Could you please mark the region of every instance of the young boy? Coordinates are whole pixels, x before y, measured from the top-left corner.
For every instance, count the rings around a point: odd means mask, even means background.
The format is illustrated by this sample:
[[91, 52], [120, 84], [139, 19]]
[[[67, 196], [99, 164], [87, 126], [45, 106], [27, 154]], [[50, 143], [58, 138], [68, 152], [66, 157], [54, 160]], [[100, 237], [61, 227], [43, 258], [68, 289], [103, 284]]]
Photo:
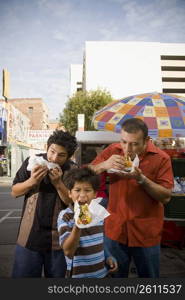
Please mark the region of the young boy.
[[[67, 267], [66, 277], [79, 278], [105, 278], [109, 272], [115, 272], [117, 269], [117, 262], [109, 253], [104, 244], [104, 237], [103, 228], [104, 222], [100, 221], [96, 226], [81, 229], [76, 226], [74, 218], [74, 210], [72, 206], [60, 212], [58, 219], [59, 242], [64, 251]], [[99, 176], [89, 168], [85, 167], [80, 169], [74, 169], [69, 171], [65, 179], [65, 184], [69, 191], [69, 196], [75, 204], [76, 200], [80, 205], [86, 203], [89, 205], [92, 199], [96, 198], [96, 194], [99, 188], [100, 182]], [[109, 271], [107, 268], [108, 265]]]
[[66, 172], [75, 166], [70, 158], [75, 152], [77, 145], [76, 138], [69, 133], [61, 130], [57, 130], [52, 133], [47, 142], [47, 153], [43, 153], [38, 155], [49, 162], [58, 164], [60, 168], [56, 168], [49, 170], [47, 166], [37, 165], [30, 171], [27, 169], [29, 161], [29, 157], [25, 160], [15, 176], [12, 187], [12, 196], [17, 197], [24, 195], [24, 203], [21, 220], [15, 252], [15, 257], [13, 266], [12, 277], [16, 278], [31, 277], [42, 277], [42, 269], [45, 277], [60, 278], [65, 276], [66, 270], [66, 263], [64, 255], [59, 245], [58, 241], [57, 220], [59, 212], [67, 207], [71, 200], [68, 195], [68, 191], [63, 182], [63, 177]]

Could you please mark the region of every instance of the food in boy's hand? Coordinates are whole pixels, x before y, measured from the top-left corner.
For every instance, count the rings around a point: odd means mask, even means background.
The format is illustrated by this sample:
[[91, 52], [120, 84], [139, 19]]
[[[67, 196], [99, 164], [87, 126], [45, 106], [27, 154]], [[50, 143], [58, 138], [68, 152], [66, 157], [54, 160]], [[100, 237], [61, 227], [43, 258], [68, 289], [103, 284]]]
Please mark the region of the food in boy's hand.
[[80, 205], [80, 212], [77, 222], [79, 224], [84, 224], [84, 225], [88, 224], [92, 221], [92, 217], [88, 207], [88, 206], [87, 202], [86, 204]]
[[131, 171], [132, 167], [132, 161], [130, 156], [129, 155], [125, 155], [123, 158], [124, 166], [124, 170], [127, 171]]

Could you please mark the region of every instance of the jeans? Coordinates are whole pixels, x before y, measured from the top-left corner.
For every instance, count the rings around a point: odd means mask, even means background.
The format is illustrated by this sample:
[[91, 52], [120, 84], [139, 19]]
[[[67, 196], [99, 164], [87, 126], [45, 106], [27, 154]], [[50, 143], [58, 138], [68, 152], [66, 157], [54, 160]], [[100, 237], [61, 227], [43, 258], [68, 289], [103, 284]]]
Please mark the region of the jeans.
[[65, 277], [66, 269], [66, 263], [63, 251], [62, 250], [52, 251], [33, 251], [18, 245], [16, 245], [14, 263], [13, 267], [12, 276], [13, 278], [34, 277], [42, 277], [42, 272], [44, 272], [44, 276], [46, 277], [55, 278], [63, 278]]
[[128, 276], [131, 259], [132, 257], [137, 270], [138, 276], [138, 277], [143, 278], [159, 278], [160, 260], [160, 245], [158, 245], [150, 247], [129, 247], [118, 242], [105, 237], [105, 241], [106, 245], [111, 253], [111, 255], [115, 257], [117, 259], [118, 265], [118, 271], [112, 275], [112, 277], [117, 278], [127, 278]]

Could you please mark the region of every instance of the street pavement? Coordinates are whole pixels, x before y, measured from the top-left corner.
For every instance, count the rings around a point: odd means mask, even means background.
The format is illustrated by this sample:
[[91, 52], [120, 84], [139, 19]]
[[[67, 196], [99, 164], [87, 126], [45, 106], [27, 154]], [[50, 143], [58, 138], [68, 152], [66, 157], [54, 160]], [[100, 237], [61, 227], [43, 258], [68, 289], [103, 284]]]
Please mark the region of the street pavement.
[[13, 256], [19, 224], [21, 214], [21, 210], [23, 201], [23, 197], [15, 199], [10, 195], [11, 189], [12, 178], [8, 177], [0, 177], [0, 278], [6, 278], [11, 276], [11, 271], [13, 260]]
[[[16, 240], [20, 219], [22, 206], [23, 202], [23, 197], [15, 199], [11, 197], [10, 193], [11, 189], [12, 178], [6, 177], [0, 177], [0, 278], [11, 278], [11, 270], [12, 268], [14, 251]], [[162, 247], [161, 250], [160, 275], [160, 278], [185, 278], [185, 248], [181, 249], [178, 249], [166, 247]], [[137, 277], [136, 270], [134, 264], [131, 264], [130, 272], [129, 277]]]

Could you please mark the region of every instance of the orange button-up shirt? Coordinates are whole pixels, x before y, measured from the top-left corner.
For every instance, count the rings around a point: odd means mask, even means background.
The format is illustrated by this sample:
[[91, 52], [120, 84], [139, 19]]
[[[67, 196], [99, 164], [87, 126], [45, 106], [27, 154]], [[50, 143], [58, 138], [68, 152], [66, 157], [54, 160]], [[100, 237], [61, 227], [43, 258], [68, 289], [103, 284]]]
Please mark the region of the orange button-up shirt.
[[[135, 179], [124, 179], [114, 173], [115, 174], [110, 173], [109, 200], [108, 209], [111, 215], [105, 219], [105, 232], [108, 237], [119, 242], [129, 246], [130, 247], [147, 247], [156, 245], [160, 243], [163, 225], [164, 211], [163, 204], [151, 197]], [[158, 148], [149, 140], [144, 154], [138, 156], [140, 161], [139, 166], [145, 176], [154, 182], [166, 188], [172, 189], [173, 185], [173, 172], [170, 157], [164, 152]], [[92, 163], [94, 165], [98, 164], [106, 160], [114, 154], [124, 155], [120, 143], [111, 145], [98, 155]]]

